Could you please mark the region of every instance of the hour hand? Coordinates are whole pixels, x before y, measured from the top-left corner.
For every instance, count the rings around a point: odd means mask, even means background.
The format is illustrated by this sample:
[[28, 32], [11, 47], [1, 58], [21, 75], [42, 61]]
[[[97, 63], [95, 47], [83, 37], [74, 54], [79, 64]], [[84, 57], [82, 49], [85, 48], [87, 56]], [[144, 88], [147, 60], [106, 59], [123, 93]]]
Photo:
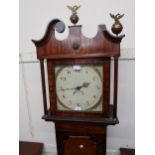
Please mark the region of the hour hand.
[[86, 88], [91, 84], [87, 82], [85, 82], [80, 86], [78, 86], [74, 89], [79, 90], [82, 88]]
[[91, 83], [85, 82], [84, 82], [82, 86], [85, 88], [87, 88], [90, 84]]
[[85, 93], [81, 90], [75, 89], [73, 93], [73, 95], [75, 95], [77, 91], [82, 93], [83, 96], [84, 94]]
[[80, 89], [82, 88], [86, 88], [91, 84], [87, 82], [84, 82], [81, 86], [77, 86], [74, 92], [73, 93], [74, 96], [76, 92], [79, 91], [83, 94], [81, 95], [84, 95], [84, 92]]

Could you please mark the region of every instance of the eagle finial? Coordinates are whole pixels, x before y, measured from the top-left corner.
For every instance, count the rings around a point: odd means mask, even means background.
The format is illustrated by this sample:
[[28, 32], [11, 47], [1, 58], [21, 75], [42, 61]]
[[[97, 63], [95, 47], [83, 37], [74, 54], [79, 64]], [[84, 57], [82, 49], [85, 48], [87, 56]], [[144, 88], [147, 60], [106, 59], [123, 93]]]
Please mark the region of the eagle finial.
[[68, 6], [70, 5], [66, 6], [69, 7], [67, 8], [71, 10], [73, 14], [74, 14], [78, 13], [76, 11], [82, 6], [73, 5], [75, 6]]
[[124, 15], [123, 13], [122, 15], [118, 13], [119, 14], [114, 15], [110, 13], [111, 18], [112, 18], [116, 21], [117, 21], [123, 17]]
[[71, 15], [70, 19], [73, 24], [76, 24], [78, 22], [79, 18], [77, 15], [77, 10], [82, 6], [79, 5], [78, 7], [77, 5], [71, 6], [68, 5], [67, 8], [72, 11], [72, 15]]
[[125, 15], [123, 13], [122, 15], [118, 13], [119, 14], [114, 15], [110, 13], [111, 19], [112, 17], [115, 21], [111, 28], [112, 32], [117, 35], [120, 33], [121, 33], [121, 32], [123, 28], [123, 27], [119, 20], [120, 19]]

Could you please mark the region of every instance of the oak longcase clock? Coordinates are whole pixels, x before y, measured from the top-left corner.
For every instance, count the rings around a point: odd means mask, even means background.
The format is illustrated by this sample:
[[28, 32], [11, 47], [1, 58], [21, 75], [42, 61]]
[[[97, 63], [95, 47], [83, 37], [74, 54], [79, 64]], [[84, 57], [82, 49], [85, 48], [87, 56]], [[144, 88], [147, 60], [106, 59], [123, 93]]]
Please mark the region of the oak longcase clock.
[[[46, 120], [55, 122], [58, 155], [106, 155], [106, 130], [108, 125], [113, 125], [118, 123], [117, 112], [117, 89], [118, 59], [120, 55], [120, 43], [124, 35], [117, 36], [121, 32], [122, 26], [118, 20], [120, 15], [119, 14], [115, 16], [111, 15], [115, 20], [115, 23], [112, 28], [113, 32], [117, 32], [115, 36], [110, 34], [106, 29], [106, 25], [99, 25], [97, 34], [94, 38], [90, 39], [82, 35], [82, 26], [78, 25], [69, 26], [69, 37], [63, 40], [58, 40], [55, 36], [55, 30], [62, 33], [65, 29], [65, 26], [63, 22], [57, 19], [52, 20], [49, 24], [43, 38], [38, 41], [33, 40], [34, 43], [37, 49], [37, 57], [40, 61], [43, 96], [44, 110], [44, 115], [42, 118]], [[111, 58], [114, 57], [114, 82], [113, 91], [114, 97], [113, 104], [110, 106], [110, 86]], [[44, 60], [47, 60], [47, 64], [48, 74], [47, 72], [50, 103], [50, 108], [47, 105], [45, 77], [44, 64]], [[75, 25], [78, 20], [76, 12], [72, 14], [71, 20]]]

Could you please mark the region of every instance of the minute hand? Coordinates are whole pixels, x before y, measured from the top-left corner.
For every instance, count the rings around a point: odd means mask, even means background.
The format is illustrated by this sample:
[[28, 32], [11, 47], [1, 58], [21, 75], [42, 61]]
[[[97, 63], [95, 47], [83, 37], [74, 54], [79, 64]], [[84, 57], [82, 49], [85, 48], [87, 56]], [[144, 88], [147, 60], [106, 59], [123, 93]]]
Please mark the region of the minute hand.
[[86, 82], [84, 82], [81, 86], [77, 86], [72, 88], [68, 88], [62, 89], [64, 88], [60, 89], [63, 91], [68, 90], [79, 90], [84, 87], [85, 88], [87, 88], [88, 87], [90, 83]]

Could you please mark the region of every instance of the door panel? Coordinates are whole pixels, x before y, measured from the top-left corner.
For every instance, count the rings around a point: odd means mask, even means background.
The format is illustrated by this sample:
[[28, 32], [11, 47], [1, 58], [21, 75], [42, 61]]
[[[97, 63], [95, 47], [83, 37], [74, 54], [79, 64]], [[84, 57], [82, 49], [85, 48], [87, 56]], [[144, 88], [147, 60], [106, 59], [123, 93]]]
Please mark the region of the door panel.
[[64, 143], [65, 155], [96, 155], [96, 143], [92, 141], [89, 137], [69, 137], [69, 139], [64, 141]]

